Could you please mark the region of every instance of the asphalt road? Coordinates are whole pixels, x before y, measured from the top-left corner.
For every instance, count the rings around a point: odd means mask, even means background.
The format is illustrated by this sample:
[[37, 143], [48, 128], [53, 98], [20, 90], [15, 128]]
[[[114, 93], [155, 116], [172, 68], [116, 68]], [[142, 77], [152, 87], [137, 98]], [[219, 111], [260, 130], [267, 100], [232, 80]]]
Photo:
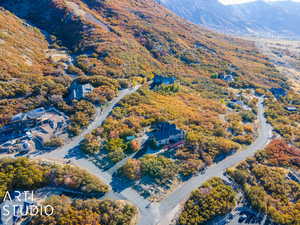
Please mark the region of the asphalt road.
[[[259, 150], [264, 148], [271, 138], [272, 134], [272, 128], [266, 121], [264, 114], [263, 98], [260, 98], [258, 106], [258, 113], [259, 125], [258, 136], [255, 142], [246, 149], [228, 157], [221, 161], [207, 168], [205, 174], [200, 174], [190, 179], [179, 187], [165, 199], [158, 203], [151, 203], [140, 195], [133, 189], [130, 186], [119, 192], [111, 191], [105, 195], [105, 198], [118, 199], [123, 199], [129, 201], [139, 208], [140, 216], [139, 225], [153, 225], [157, 224], [162, 225], [169, 225], [171, 220], [172, 220], [180, 208], [180, 204], [185, 202], [192, 191], [209, 179], [216, 176], [222, 176], [226, 169], [233, 166], [238, 163], [255, 154]], [[100, 169], [91, 161], [83, 156], [78, 149], [78, 145], [83, 139], [85, 135], [101, 125], [110, 113], [115, 105], [123, 98], [127, 95], [136, 91], [140, 87], [136, 87], [133, 89], [128, 89], [121, 91], [118, 97], [113, 100], [102, 112], [98, 111], [95, 119], [83, 133], [64, 146], [54, 151], [37, 156], [48, 159], [71, 159], [73, 164], [74, 164], [85, 169], [98, 177], [108, 184], [112, 183], [112, 176], [111, 171], [104, 171]]]
[[100, 127], [116, 105], [126, 96], [131, 94], [137, 91], [140, 87], [141, 86], [136, 86], [136, 87], [128, 89], [120, 90], [119, 95], [110, 102], [109, 102], [107, 106], [102, 110], [98, 107], [96, 110], [95, 118], [85, 130], [79, 135], [73, 138], [70, 142], [59, 148], [53, 151], [43, 154], [42, 153], [43, 158], [47, 157], [52, 158], [52, 157], [57, 158], [65, 158], [70, 152], [70, 150], [77, 148], [86, 135], [90, 133], [95, 129], [98, 127]]
[[169, 218], [173, 217], [168, 214], [174, 213], [177, 206], [182, 202], [186, 201], [192, 191], [201, 185], [206, 181], [211, 178], [217, 176], [222, 176], [226, 169], [231, 167], [235, 165], [249, 157], [254, 155], [257, 151], [263, 149], [270, 140], [272, 136], [272, 128], [267, 122], [264, 113], [263, 98], [260, 98], [258, 108], [258, 113], [259, 125], [258, 136], [255, 142], [246, 149], [228, 157], [218, 163], [214, 164], [206, 169], [205, 174], [196, 176], [192, 178], [187, 182], [180, 187], [160, 203], [159, 212], [163, 215], [159, 221], [162, 222], [159, 224], [168, 224]]

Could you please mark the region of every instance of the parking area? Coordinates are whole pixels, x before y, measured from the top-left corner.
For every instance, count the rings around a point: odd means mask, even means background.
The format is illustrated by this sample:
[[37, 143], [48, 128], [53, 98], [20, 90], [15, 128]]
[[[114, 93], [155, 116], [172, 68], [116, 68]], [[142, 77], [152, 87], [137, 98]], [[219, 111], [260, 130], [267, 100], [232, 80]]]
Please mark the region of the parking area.
[[47, 109], [40, 108], [26, 113], [21, 113], [13, 117], [10, 124], [3, 128], [1, 135], [4, 141], [0, 145], [0, 152], [10, 154], [18, 153], [19, 154], [31, 152], [45, 147], [44, 144], [48, 142], [53, 138], [62, 138], [67, 137], [65, 130], [68, 124], [68, 118], [62, 113], [53, 108]]

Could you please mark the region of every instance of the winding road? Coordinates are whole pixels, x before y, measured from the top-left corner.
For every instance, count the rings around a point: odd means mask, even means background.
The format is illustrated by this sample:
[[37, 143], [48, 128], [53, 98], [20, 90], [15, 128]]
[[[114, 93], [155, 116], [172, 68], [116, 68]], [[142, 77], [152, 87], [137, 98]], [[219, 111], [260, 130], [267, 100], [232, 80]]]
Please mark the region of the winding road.
[[[151, 203], [138, 194], [133, 188], [129, 187], [119, 192], [112, 190], [104, 196], [106, 198], [127, 200], [139, 208], [140, 216], [139, 225], [169, 225], [171, 221], [179, 211], [182, 203], [184, 203], [188, 198], [191, 192], [209, 179], [216, 176], [221, 177], [227, 168], [231, 167], [251, 156], [252, 156], [259, 150], [263, 149], [270, 140], [272, 136], [272, 127], [268, 124], [264, 115], [264, 111], [263, 98], [261, 97], [258, 104], [258, 119], [259, 123], [258, 136], [255, 142], [243, 151], [238, 152], [207, 168], [205, 174], [200, 174], [191, 178], [180, 186], [172, 193], [159, 203]], [[100, 126], [109, 115], [117, 103], [126, 96], [133, 93], [138, 90], [140, 86], [131, 89], [127, 89], [120, 92], [118, 97], [112, 100], [102, 112], [99, 110], [97, 111], [96, 118], [84, 132], [75, 138], [69, 143], [62, 147], [54, 151], [33, 157], [40, 157], [53, 160], [71, 159], [73, 164], [74, 164], [85, 169], [98, 177], [108, 184], [111, 184], [112, 180], [112, 174], [108, 171], [104, 171], [97, 167], [91, 160], [87, 158], [78, 151], [78, 146], [83, 139], [85, 135], [89, 133], [94, 129]]]
[[105, 120], [110, 114], [114, 107], [125, 97], [137, 91], [141, 86], [140, 85], [129, 89], [125, 89], [120, 91], [118, 96], [108, 103], [108, 105], [102, 110], [98, 106], [96, 109], [95, 118], [85, 130], [79, 135], [75, 137], [68, 143], [57, 149], [53, 151], [43, 154], [42, 153], [43, 157], [56, 158], [64, 158], [68, 155], [70, 150], [75, 148], [79, 146], [80, 142], [83, 140], [86, 135], [92, 132], [96, 128], [101, 126]]

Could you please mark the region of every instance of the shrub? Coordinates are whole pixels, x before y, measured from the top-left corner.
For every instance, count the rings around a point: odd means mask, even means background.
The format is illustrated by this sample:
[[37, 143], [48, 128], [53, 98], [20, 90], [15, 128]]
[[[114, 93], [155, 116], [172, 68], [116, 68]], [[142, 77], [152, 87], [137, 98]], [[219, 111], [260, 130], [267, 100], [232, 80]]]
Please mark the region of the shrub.
[[224, 182], [219, 178], [214, 178], [204, 183], [199, 189], [193, 191], [188, 201], [186, 202], [183, 210], [179, 217], [178, 222], [179, 225], [184, 225], [205, 224], [209, 220], [216, 216], [220, 215], [224, 215], [232, 210], [235, 205], [236, 192], [229, 186], [224, 184]]

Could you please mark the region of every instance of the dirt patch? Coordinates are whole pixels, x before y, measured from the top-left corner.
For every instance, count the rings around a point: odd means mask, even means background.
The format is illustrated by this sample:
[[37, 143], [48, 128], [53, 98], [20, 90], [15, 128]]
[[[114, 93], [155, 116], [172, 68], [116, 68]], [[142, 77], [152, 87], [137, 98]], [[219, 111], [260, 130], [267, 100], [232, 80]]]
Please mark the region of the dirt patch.
[[90, 13], [80, 8], [80, 6], [73, 2], [65, 1], [68, 7], [73, 10], [73, 11], [75, 15], [80, 17], [84, 19], [90, 23], [97, 25], [104, 29], [104, 30], [109, 31], [109, 30], [108, 26], [101, 21], [93, 15]]

